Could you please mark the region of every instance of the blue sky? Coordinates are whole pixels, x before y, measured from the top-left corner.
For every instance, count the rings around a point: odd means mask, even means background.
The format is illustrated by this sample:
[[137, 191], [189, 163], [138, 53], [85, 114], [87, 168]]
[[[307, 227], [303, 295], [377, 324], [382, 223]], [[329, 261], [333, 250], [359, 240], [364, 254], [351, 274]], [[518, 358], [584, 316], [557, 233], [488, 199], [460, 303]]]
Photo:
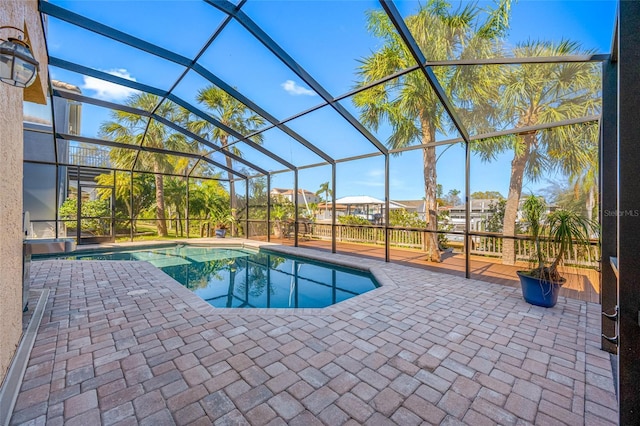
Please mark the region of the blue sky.
[[[346, 92], [355, 86], [358, 61], [382, 44], [366, 31], [365, 11], [381, 8], [375, 1], [261, 1], [249, 0], [242, 9], [258, 24], [334, 97]], [[198, 62], [280, 120], [319, 104], [322, 99], [235, 22], [231, 22]], [[194, 56], [223, 18], [223, 13], [201, 1], [55, 1], [53, 3], [189, 57]], [[616, 5], [616, 1], [559, 1], [521, 0], [512, 6], [509, 45], [529, 39], [556, 40], [563, 38], [580, 41], [583, 47], [601, 53], [609, 53]], [[171, 87], [182, 71], [180, 67], [116, 43], [52, 18], [49, 22], [49, 49], [51, 55], [164, 89]], [[331, 108], [326, 107], [287, 124], [336, 159], [375, 151], [365, 138], [339, 117]], [[338, 165], [338, 197], [363, 194], [384, 198], [384, 161], [382, 156]], [[423, 195], [421, 157], [420, 150], [391, 159], [390, 193], [392, 199], [420, 199]], [[490, 165], [472, 159], [472, 191], [498, 190], [505, 195], [508, 184], [510, 155], [506, 154]], [[121, 103], [132, 92], [128, 89], [52, 67], [50, 71], [53, 78], [77, 85], [88, 95]], [[321, 161], [316, 155], [275, 129], [265, 134], [264, 146], [293, 164], [313, 164]], [[438, 179], [446, 192], [450, 189], [464, 190], [464, 149], [456, 145], [442, 155], [438, 168]], [[82, 135], [96, 137], [99, 124], [108, 118], [108, 110], [84, 105]], [[195, 92], [207, 82], [194, 72], [190, 72], [175, 89], [174, 93], [196, 106]], [[331, 179], [330, 167], [300, 171], [300, 186], [315, 192], [321, 183]], [[284, 168], [274, 161], [242, 144], [243, 156], [269, 170], [278, 170]], [[285, 173], [274, 176], [272, 187], [293, 187], [293, 173]], [[403, 16], [413, 13], [420, 3], [414, 1], [398, 1], [397, 5]], [[373, 135], [384, 142], [391, 132], [384, 126]], [[358, 113], [348, 98], [340, 103], [356, 117]], [[488, 7], [492, 2], [480, 1], [479, 7]], [[541, 184], [524, 183], [531, 190]], [[440, 135], [445, 138], [457, 135]]]

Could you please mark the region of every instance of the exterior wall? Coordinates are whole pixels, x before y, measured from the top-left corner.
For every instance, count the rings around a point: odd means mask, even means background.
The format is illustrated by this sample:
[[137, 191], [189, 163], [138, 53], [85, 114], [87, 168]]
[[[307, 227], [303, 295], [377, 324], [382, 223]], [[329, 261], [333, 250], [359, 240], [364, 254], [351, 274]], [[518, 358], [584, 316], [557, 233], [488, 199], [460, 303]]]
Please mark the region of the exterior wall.
[[[319, 201], [319, 197], [312, 193], [308, 192], [307, 191], [304, 195], [300, 194], [298, 196], [298, 201], [299, 205], [304, 206], [305, 204], [305, 197], [307, 203], [318, 203]], [[293, 195], [289, 197], [293, 200]]]
[[0, 233], [3, 237], [0, 241], [0, 262], [2, 266], [2, 272], [0, 276], [0, 377], [4, 378], [14, 352], [20, 339], [22, 318], [21, 309], [22, 245], [21, 221], [22, 207], [22, 183], [15, 178], [22, 175], [22, 94], [20, 90], [12, 88], [5, 84], [0, 83], [0, 108], [3, 112], [0, 116], [0, 156], [3, 160], [4, 167], [0, 168]]
[[20, 339], [22, 331], [22, 198], [23, 155], [23, 99], [41, 103], [45, 100], [47, 73], [44, 38], [36, 1], [0, 0], [0, 26], [8, 25], [24, 29], [35, 57], [41, 63], [39, 79], [26, 91], [0, 82], [0, 155], [3, 165], [0, 170], [0, 246], [0, 382], [4, 379]]

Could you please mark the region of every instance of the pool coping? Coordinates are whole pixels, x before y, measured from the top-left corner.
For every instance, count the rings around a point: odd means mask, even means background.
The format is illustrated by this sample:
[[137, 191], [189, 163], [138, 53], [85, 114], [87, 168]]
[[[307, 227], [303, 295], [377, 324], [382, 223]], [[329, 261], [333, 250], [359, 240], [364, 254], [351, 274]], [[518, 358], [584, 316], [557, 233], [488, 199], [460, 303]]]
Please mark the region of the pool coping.
[[[155, 248], [180, 244], [195, 246], [203, 246], [225, 248], [235, 248], [257, 250], [266, 249], [271, 252], [280, 253], [322, 262], [370, 273], [378, 283], [379, 287], [326, 307], [318, 308], [222, 308], [213, 306], [164, 272], [160, 268], [156, 268], [171, 281], [204, 302], [208, 306], [213, 309], [215, 314], [228, 315], [245, 315], [249, 313], [264, 315], [280, 315], [287, 313], [294, 315], [329, 315], [357, 305], [360, 301], [371, 298], [378, 297], [398, 286], [384, 271], [379, 265], [380, 260], [369, 260], [343, 254], [324, 252], [308, 248], [288, 246], [263, 241], [259, 241], [236, 238], [207, 238], [205, 239], [185, 239], [166, 241], [144, 241], [125, 243], [119, 243], [95, 244], [78, 246], [75, 251], [65, 254], [70, 255], [84, 252], [134, 249]], [[38, 256], [37, 260], [53, 260], [56, 256]], [[130, 262], [149, 262], [143, 261], [126, 261]]]
[[37, 303], [32, 311], [31, 317], [26, 329], [23, 333], [18, 346], [12, 359], [4, 381], [0, 385], [0, 425], [4, 426], [9, 424], [12, 413], [24, 378], [31, 352], [33, 348], [41, 321], [45, 310], [45, 306], [49, 298], [50, 293], [49, 289], [37, 290]]

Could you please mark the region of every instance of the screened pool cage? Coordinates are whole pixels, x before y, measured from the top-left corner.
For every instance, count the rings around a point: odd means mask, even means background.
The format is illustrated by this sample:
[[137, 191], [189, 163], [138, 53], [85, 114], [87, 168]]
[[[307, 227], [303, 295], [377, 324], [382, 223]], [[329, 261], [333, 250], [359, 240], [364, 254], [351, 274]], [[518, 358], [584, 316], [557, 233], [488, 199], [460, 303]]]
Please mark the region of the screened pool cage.
[[[426, 9], [420, 11], [392, 2], [335, 2], [321, 26], [301, 2], [204, 1], [200, 2], [155, 2], [152, 17], [140, 12], [145, 3], [113, 2], [125, 19], [104, 18], [84, 2], [40, 1], [49, 52], [50, 96], [47, 108], [25, 105], [25, 208], [30, 214], [31, 238], [74, 238], [80, 243], [165, 237], [186, 238], [213, 236], [216, 228], [225, 223], [228, 235], [336, 250], [343, 243], [378, 247], [390, 261], [392, 248], [407, 248], [432, 257], [431, 251], [465, 253], [467, 276], [471, 254], [497, 258], [510, 249], [517, 260], [527, 260], [529, 242], [518, 213], [519, 199], [551, 182], [581, 188], [585, 215], [597, 212], [597, 175], [602, 63], [611, 57], [551, 41], [511, 46], [501, 43], [506, 31], [484, 11], [466, 31], [450, 31], [447, 22]], [[360, 37], [375, 41], [365, 49], [352, 43], [332, 44], [327, 34], [346, 22], [359, 21]], [[596, 243], [573, 254], [576, 264], [594, 266], [599, 257]], [[270, 20], [274, 13], [289, 17], [308, 46], [296, 43], [296, 33]], [[341, 203], [346, 196], [370, 196], [378, 201]], [[514, 94], [518, 82], [526, 78], [530, 95]], [[410, 186], [417, 188], [412, 197], [403, 190]], [[144, 25], [162, 15], [165, 21]], [[425, 31], [425, 18], [433, 31]], [[394, 60], [384, 59], [392, 51]]]

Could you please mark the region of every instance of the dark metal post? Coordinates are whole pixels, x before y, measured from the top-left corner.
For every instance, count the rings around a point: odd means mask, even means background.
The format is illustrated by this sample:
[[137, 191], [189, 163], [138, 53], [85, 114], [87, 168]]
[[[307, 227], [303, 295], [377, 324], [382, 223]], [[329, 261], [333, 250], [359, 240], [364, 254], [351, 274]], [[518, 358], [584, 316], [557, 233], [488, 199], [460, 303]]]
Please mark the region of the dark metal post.
[[298, 265], [298, 261], [294, 260], [293, 259], [294, 271], [294, 301], [295, 299], [294, 307], [297, 308], [299, 307], [299, 286]]
[[77, 218], [76, 223], [77, 229], [76, 236], [78, 246], [81, 242], [81, 209], [82, 197], [80, 179], [80, 166], [76, 166], [77, 176], [76, 174], [77, 182]]
[[[601, 226], [601, 251], [600, 300], [602, 312], [613, 313], [618, 305], [617, 296], [617, 277], [609, 259], [617, 256], [617, 182], [617, 63], [606, 61], [602, 65], [603, 80], [602, 93], [602, 115], [600, 128], [599, 155], [600, 163], [599, 167], [600, 201], [599, 217]], [[601, 331], [604, 336], [613, 337], [617, 335], [616, 322], [603, 315], [601, 322]], [[603, 337], [600, 342], [603, 350], [613, 353], [617, 353], [617, 346]]]
[[[51, 122], [52, 128], [52, 135], [54, 147], [54, 159], [56, 166], [56, 175], [55, 200], [56, 204], [55, 209], [55, 239], [59, 238], [60, 216], [59, 217], [60, 197], [60, 164], [58, 149], [58, 141], [56, 137], [57, 131], [56, 116], [55, 111], [53, 94], [51, 82], [48, 83], [48, 92], [51, 116], [52, 118]], [[68, 197], [68, 166], [65, 166], [66, 173], [65, 180], [66, 193], [65, 196]], [[68, 143], [66, 143], [66, 158], [64, 162], [68, 163], [69, 150]], [[65, 225], [65, 238], [66, 236], [66, 222]]]
[[250, 195], [249, 186], [249, 181], [248, 177], [246, 178], [245, 179], [245, 187], [246, 185], [245, 194], [245, 205], [246, 209], [245, 220], [245, 233], [244, 237], [248, 239], [249, 229], [249, 193]]
[[130, 228], [130, 239], [133, 243], [134, 237], [134, 220], [133, 216], [134, 202], [134, 193], [133, 189], [134, 173], [132, 170], [130, 173], [130, 208], [129, 212]]
[[110, 206], [111, 218], [110, 222], [111, 232], [112, 241], [115, 241], [116, 233], [116, 218], [115, 220], [116, 212], [115, 213], [116, 205], [116, 187], [117, 183], [116, 180], [116, 170], [113, 170], [112, 174], [113, 176], [113, 182], [111, 195], [110, 200]]
[[640, 425], [640, 393], [637, 388], [640, 381], [640, 330], [639, 324], [640, 288], [637, 281], [640, 276], [640, 263], [638, 259], [640, 247], [640, 182], [638, 175], [640, 160], [640, 151], [638, 147], [638, 135], [640, 135], [640, 111], [638, 97], [640, 90], [640, 33], [637, 26], [640, 21], [640, 2], [632, 1], [619, 1], [618, 6], [618, 156], [618, 206], [616, 214], [618, 222], [618, 272], [619, 330], [618, 352], [619, 368], [619, 425]]
[[384, 181], [385, 189], [385, 207], [384, 230], [385, 252], [385, 262], [390, 262], [390, 254], [389, 231], [389, 220], [390, 206], [389, 181], [390, 157], [388, 153], [385, 156], [385, 183]]
[[187, 176], [186, 181], [186, 193], [185, 214], [185, 223], [187, 239], [190, 238], [190, 218], [189, 220], [190, 210], [189, 204], [190, 198], [190, 190], [189, 186], [190, 178], [191, 177]]
[[336, 207], [336, 166], [335, 162], [332, 165], [332, 175], [331, 179], [332, 185], [332, 208], [331, 231], [331, 237], [332, 253], [336, 253], [336, 218], [337, 214]]
[[267, 173], [267, 188], [266, 186], [267, 196], [267, 239], [268, 243], [270, 241], [271, 231], [271, 221], [270, 217], [271, 213], [271, 199], [270, 195], [271, 189], [271, 175]]
[[[55, 168], [56, 172], [55, 185], [55, 238], [58, 239], [59, 237], [59, 230], [60, 224], [59, 220], [60, 192], [60, 166], [56, 163]], [[54, 146], [54, 150], [57, 151], [57, 142]]]
[[465, 277], [470, 279], [470, 255], [471, 243], [469, 234], [470, 228], [471, 201], [470, 190], [470, 167], [471, 151], [470, 142], [466, 140], [465, 145], [465, 224], [464, 239], [465, 261]]
[[298, 240], [299, 242], [298, 235], [298, 197], [298, 171], [296, 168], [294, 171], [294, 211], [295, 209], [294, 218], [294, 246], [298, 248]]

